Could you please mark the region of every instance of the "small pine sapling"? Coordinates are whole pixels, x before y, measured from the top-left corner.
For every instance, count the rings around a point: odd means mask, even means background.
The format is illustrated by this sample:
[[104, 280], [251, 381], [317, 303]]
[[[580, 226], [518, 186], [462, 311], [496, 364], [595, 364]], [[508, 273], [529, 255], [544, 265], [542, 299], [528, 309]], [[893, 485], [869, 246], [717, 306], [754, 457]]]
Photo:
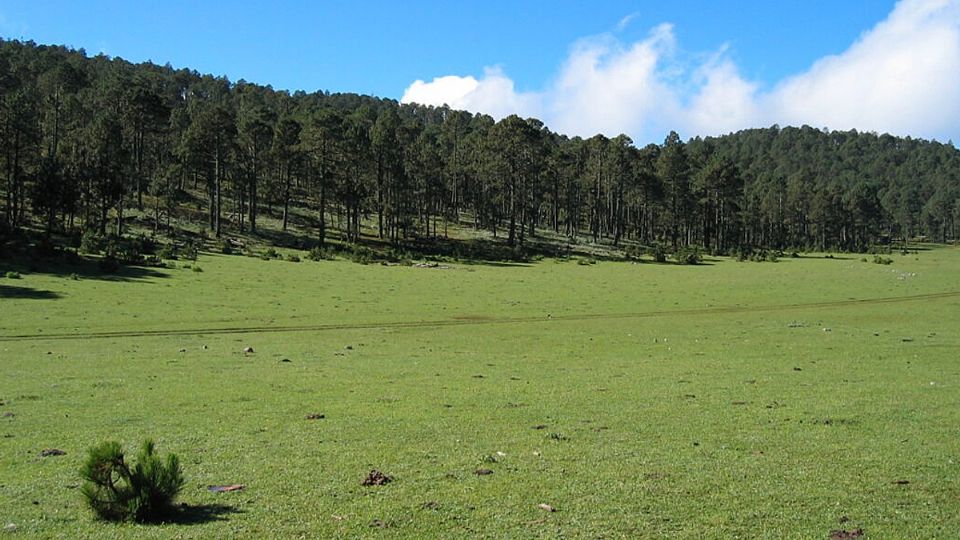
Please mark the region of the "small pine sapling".
[[80, 473], [86, 481], [81, 490], [91, 508], [99, 518], [110, 521], [120, 521], [131, 520], [143, 523], [160, 521], [173, 511], [173, 503], [185, 483], [178, 458], [175, 454], [169, 454], [164, 461], [156, 454], [154, 441], [146, 440], [137, 457], [137, 462], [132, 468], [125, 462], [123, 450], [118, 442], [105, 442], [90, 449], [87, 461]]

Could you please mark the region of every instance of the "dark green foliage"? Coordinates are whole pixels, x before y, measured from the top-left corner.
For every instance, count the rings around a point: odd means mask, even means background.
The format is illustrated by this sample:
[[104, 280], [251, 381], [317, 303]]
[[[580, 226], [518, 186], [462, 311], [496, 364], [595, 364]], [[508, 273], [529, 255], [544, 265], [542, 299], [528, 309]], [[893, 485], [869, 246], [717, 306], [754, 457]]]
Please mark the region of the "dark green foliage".
[[92, 229], [86, 229], [82, 235], [79, 248], [81, 252], [89, 254], [99, 254], [104, 251], [106, 244], [104, 237]]
[[174, 501], [185, 483], [178, 458], [175, 454], [169, 454], [164, 461], [156, 453], [153, 441], [148, 440], [143, 443], [133, 468], [127, 463], [121, 445], [116, 442], [105, 442], [89, 450], [88, 458], [80, 472], [85, 481], [81, 491], [90, 507], [100, 519], [111, 521], [125, 521], [130, 520], [143, 523], [159, 522], [172, 513]]
[[[778, 262], [780, 257], [784, 255], [783, 252], [776, 250], [762, 249], [744, 248], [735, 250], [730, 254], [740, 262], [750, 261], [753, 262]], [[793, 251], [790, 258], [799, 258], [799, 254]]]
[[265, 260], [276, 259], [281, 258], [281, 256], [275, 248], [271, 247], [264, 251], [261, 255], [261, 259]]
[[[624, 247], [624, 254], [627, 259], [634, 260], [640, 260], [645, 253], [645, 250], [641, 247], [632, 245]], [[559, 253], [555, 258], [563, 258]]]
[[894, 262], [892, 258], [886, 257], [878, 254], [873, 256], [873, 263], [878, 264], [888, 265]]
[[190, 268], [193, 272], [198, 273], [204, 272], [200, 266], [196, 265], [192, 265]]
[[168, 260], [176, 260], [178, 257], [177, 251], [175, 246], [171, 244], [164, 244], [158, 249], [157, 256], [160, 258]]
[[330, 260], [335, 259], [335, 255], [329, 250], [324, 248], [318, 247], [313, 247], [308, 253], [307, 258], [313, 261]]
[[649, 254], [654, 260], [656, 262], [661, 263], [666, 262], [667, 258], [667, 254], [666, 250], [662, 245], [658, 243], [654, 243], [647, 250]]
[[673, 253], [673, 257], [678, 264], [689, 265], [694, 265], [702, 263], [702, 256], [700, 250], [697, 246], [689, 246], [687, 247], [682, 247], [678, 249]]
[[286, 258], [287, 262], [301, 262], [301, 258], [298, 255], [294, 254], [288, 254]]
[[5, 273], [5, 277], [9, 279], [19, 279], [21, 278], [21, 274], [19, 272], [13, 271], [8, 271]]
[[184, 244], [178, 251], [179, 255], [183, 258], [195, 261], [198, 257], [202, 242], [197, 239], [191, 239]]
[[363, 264], [370, 264], [382, 259], [381, 255], [374, 250], [365, 246], [350, 244], [346, 255], [351, 261]]

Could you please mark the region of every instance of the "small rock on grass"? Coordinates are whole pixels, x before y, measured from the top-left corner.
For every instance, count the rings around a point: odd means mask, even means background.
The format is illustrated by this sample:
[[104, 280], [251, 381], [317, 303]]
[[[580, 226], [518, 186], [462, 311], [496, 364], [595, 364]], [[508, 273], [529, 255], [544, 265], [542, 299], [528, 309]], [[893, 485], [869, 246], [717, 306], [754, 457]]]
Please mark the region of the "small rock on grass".
[[537, 505], [538, 508], [547, 512], [555, 512], [556, 510], [554, 507], [548, 504], [544, 503], [541, 503]]
[[253, 347], [248, 346], [243, 349], [243, 353], [246, 354], [251, 354], [255, 352], [253, 348]]
[[16, 524], [11, 522], [6, 524], [3, 529], [5, 533], [11, 533], [16, 532], [17, 528]]
[[40, 452], [41, 457], [59, 456], [66, 455], [66, 452], [62, 450], [54, 448], [45, 449]]
[[494, 473], [494, 471], [490, 469], [486, 468], [480, 468], [475, 471], [475, 475], [481, 476], [490, 475]]

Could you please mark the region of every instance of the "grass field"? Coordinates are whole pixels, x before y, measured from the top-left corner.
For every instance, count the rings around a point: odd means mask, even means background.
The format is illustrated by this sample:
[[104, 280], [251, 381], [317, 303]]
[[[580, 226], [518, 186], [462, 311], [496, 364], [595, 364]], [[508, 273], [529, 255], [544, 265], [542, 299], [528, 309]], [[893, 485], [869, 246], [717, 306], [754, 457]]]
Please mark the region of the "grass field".
[[[881, 266], [852, 255], [747, 263], [715, 258], [700, 266], [542, 260], [531, 264], [450, 264], [448, 268], [368, 265], [337, 261], [296, 263], [203, 253], [193, 269], [127, 269], [117, 276], [101, 276], [86, 266], [35, 269], [7, 263], [23, 277], [0, 280], [0, 525], [14, 524], [6, 536], [79, 538], [342, 537], [829, 538], [832, 531], [863, 529], [866, 538], [951, 538], [960, 528], [960, 248], [930, 248]], [[188, 483], [180, 499], [187, 505], [176, 522], [160, 525], [106, 524], [95, 520], [80, 498], [78, 470], [90, 445], [113, 438], [133, 451], [147, 436], [181, 457]], [[394, 477], [387, 486], [360, 486], [371, 468]], [[242, 491], [210, 494], [207, 485], [244, 483]], [[66, 451], [62, 456], [40, 457], [49, 447]]]

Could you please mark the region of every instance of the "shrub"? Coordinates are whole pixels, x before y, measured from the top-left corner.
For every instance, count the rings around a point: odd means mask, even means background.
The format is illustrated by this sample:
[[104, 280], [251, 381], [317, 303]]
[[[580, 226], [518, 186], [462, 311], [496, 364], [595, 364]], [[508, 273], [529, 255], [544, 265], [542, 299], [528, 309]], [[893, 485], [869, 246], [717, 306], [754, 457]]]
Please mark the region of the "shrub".
[[160, 268], [165, 268], [168, 266], [164, 262], [159, 256], [155, 255], [150, 255], [143, 258], [143, 265], [150, 266]]
[[624, 254], [627, 259], [634, 260], [639, 260], [643, 254], [643, 249], [637, 246], [631, 246], [633, 245], [624, 247]]
[[143, 255], [154, 254], [157, 247], [155, 239], [140, 233], [132, 242], [137, 252]]
[[577, 259], [577, 264], [583, 266], [590, 265], [594, 265], [596, 264], [596, 260], [592, 258], [588, 257], [582, 257]]
[[229, 255], [233, 254], [233, 247], [229, 242], [225, 240], [221, 240], [218, 244], [218, 248], [221, 253], [225, 255]]
[[699, 264], [702, 260], [702, 256], [698, 247], [694, 246], [678, 248], [673, 257], [678, 264], [691, 265]]
[[314, 261], [327, 260], [333, 260], [335, 257], [333, 253], [329, 250], [321, 247], [313, 247], [309, 252], [307, 256], [310, 260]]
[[888, 257], [884, 257], [878, 254], [879, 255], [874, 255], [873, 259], [873, 263], [878, 264], [888, 265], [894, 263], [893, 259]]
[[156, 454], [154, 442], [148, 439], [143, 444], [137, 458], [137, 463], [132, 467], [127, 464], [121, 444], [114, 442], [105, 442], [89, 450], [88, 458], [81, 471], [81, 475], [86, 481], [81, 490], [88, 504], [100, 519], [112, 521], [156, 522], [173, 512], [173, 503], [185, 483], [178, 458], [175, 454], [169, 454], [164, 461]]
[[175, 248], [172, 244], [165, 244], [157, 251], [157, 256], [162, 259], [173, 260], [177, 260], [177, 252]]
[[365, 246], [357, 245], [352, 245], [348, 247], [349, 251], [347, 255], [351, 261], [362, 264], [370, 264], [380, 259], [378, 253], [372, 249]]
[[83, 232], [80, 242], [79, 248], [81, 252], [92, 254], [99, 254], [105, 249], [106, 245], [104, 238], [96, 231], [92, 229], [88, 229]]
[[280, 258], [281, 257], [275, 248], [271, 247], [263, 252], [262, 257], [264, 260]]
[[143, 262], [143, 258], [139, 241], [135, 239], [132, 240], [110, 236], [106, 250], [106, 256], [114, 258], [124, 264], [139, 264]]
[[648, 248], [648, 253], [651, 255], [655, 262], [661, 263], [666, 262], [667, 258], [667, 253], [663, 246], [658, 243], [656, 243]]
[[203, 272], [202, 268], [201, 267], [197, 265], [193, 265], [191, 269], [194, 272], [198, 273]]
[[183, 248], [179, 250], [180, 255], [185, 259], [196, 260], [198, 256], [202, 241], [198, 239], [187, 242]]
[[301, 262], [301, 260], [299, 256], [295, 254], [288, 254], [286, 258], [287, 262]]

